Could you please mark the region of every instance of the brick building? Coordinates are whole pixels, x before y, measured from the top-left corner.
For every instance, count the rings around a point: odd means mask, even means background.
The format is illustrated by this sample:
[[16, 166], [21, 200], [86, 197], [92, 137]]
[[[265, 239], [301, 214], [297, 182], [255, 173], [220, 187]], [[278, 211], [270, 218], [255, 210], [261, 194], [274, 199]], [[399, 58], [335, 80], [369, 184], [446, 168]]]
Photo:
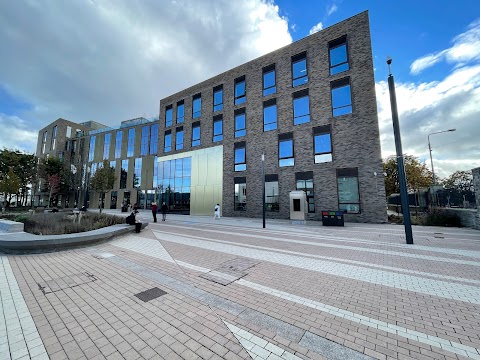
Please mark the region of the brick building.
[[[105, 200], [109, 208], [115, 196], [115, 207], [119, 208], [122, 201], [139, 202], [145, 207], [154, 199], [167, 202], [172, 210], [187, 213], [212, 215], [215, 203], [221, 203], [223, 216], [262, 217], [262, 154], [264, 154], [267, 214], [268, 218], [289, 218], [289, 191], [302, 189], [307, 193], [308, 219], [321, 219], [321, 210], [344, 209], [348, 221], [386, 222], [386, 207], [376, 103], [368, 12], [363, 12], [346, 20], [161, 100], [155, 140], [151, 135], [153, 123], [148, 125], [150, 135], [146, 136], [145, 123], [123, 129], [121, 157], [113, 156], [115, 130], [91, 130], [84, 138], [95, 151], [88, 158], [89, 167], [105, 158], [102, 148], [106, 134], [110, 133], [110, 151], [108, 160], [116, 160], [117, 180], [113, 194]], [[128, 160], [127, 183], [140, 176], [135, 186], [122, 188], [120, 181], [122, 164]], [[135, 127], [132, 152], [126, 153], [125, 136]], [[149, 152], [152, 147], [157, 147], [155, 153]], [[141, 148], [146, 146], [150, 149], [146, 152]], [[96, 198], [90, 204], [96, 206]]]

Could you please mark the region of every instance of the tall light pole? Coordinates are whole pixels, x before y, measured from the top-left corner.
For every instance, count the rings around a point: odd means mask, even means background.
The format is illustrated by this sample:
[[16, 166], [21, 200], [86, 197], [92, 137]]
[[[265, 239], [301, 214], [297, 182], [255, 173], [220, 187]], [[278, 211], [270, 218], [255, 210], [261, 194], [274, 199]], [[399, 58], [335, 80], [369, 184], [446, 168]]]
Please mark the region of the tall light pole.
[[84, 205], [83, 207], [86, 211], [88, 203], [87, 202], [88, 197], [89, 183], [89, 175], [91, 170], [89, 166], [87, 166], [86, 169], [86, 180], [85, 184], [84, 201]]
[[265, 175], [264, 166], [265, 156], [266, 155], [262, 154], [262, 204], [263, 222], [263, 228], [265, 228], [265, 219], [266, 215], [265, 200]]
[[388, 82], [389, 87], [392, 117], [396, 150], [397, 166], [400, 189], [401, 204], [407, 244], [413, 244], [413, 238], [411, 224], [409, 204], [407, 189], [403, 154], [401, 142], [401, 138], [397, 108], [394, 79], [394, 78], [390, 70], [390, 66], [393, 60], [388, 56], [387, 61], [389, 71]]
[[433, 162], [432, 155], [431, 145], [430, 141], [430, 137], [431, 135], [443, 133], [448, 132], [453, 132], [457, 130], [455, 129], [447, 129], [449, 130], [445, 130], [432, 133], [428, 134], [428, 144], [430, 157], [431, 163], [433, 183], [432, 182], [433, 190], [432, 188], [433, 193], [434, 203], [436, 203], [436, 193], [434, 187], [436, 184], [436, 179], [435, 175]]

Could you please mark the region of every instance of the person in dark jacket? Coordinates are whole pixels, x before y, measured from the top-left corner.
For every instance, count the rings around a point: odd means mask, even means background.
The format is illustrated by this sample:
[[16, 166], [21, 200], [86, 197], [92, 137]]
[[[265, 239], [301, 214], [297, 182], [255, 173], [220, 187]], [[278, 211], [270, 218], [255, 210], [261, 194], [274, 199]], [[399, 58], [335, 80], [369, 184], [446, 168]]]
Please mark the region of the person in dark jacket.
[[151, 207], [151, 209], [153, 217], [155, 224], [157, 221], [157, 213], [158, 207], [156, 203], [157, 202], [152, 202]]
[[166, 216], [168, 209], [168, 207], [164, 201], [161, 207], [162, 217], [162, 221], [165, 221], [166, 220]]

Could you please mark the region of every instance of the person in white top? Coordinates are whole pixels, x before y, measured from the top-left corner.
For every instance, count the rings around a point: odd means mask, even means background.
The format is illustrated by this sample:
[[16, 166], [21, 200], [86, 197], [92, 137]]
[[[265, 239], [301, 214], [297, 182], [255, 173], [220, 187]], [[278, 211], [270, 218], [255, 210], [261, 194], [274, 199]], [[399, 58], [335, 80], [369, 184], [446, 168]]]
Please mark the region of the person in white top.
[[218, 219], [220, 219], [220, 205], [217, 203], [214, 210], [215, 210], [214, 213], [214, 218], [215, 220], [218, 216]]

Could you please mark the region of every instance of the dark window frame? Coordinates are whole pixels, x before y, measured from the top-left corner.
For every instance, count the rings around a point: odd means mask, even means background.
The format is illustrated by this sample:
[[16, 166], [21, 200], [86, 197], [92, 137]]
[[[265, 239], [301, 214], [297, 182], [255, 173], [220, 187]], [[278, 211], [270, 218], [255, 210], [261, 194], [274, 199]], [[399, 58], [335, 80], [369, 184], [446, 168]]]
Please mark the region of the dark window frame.
[[[349, 52], [348, 41], [347, 35], [344, 35], [334, 40], [329, 42], [328, 45], [329, 63], [330, 75], [334, 75], [350, 70]], [[332, 61], [331, 52], [336, 49], [341, 48], [339, 47], [345, 46], [346, 60], [340, 63], [336, 64], [332, 66]], [[344, 65], [348, 65], [346, 69], [342, 69], [342, 65], [344, 68]], [[340, 71], [336, 71], [337, 68]]]
[[[342, 169], [337, 169], [336, 173], [337, 183], [337, 190], [338, 202], [339, 210], [343, 210], [345, 213], [352, 214], [361, 214], [362, 210], [361, 203], [360, 188], [358, 172], [358, 168], [340, 168]], [[341, 202], [340, 197], [339, 184], [338, 180], [343, 177], [344, 178], [356, 178], [357, 188], [358, 202]], [[358, 205], [358, 211], [350, 211], [347, 209], [342, 209], [343, 205]]]
[[[242, 104], [246, 102], [246, 78], [244, 74], [243, 76], [239, 77], [234, 80], [234, 105], [238, 105]], [[243, 94], [237, 94], [237, 85], [243, 84]]]
[[[234, 110], [234, 137], [236, 138], [246, 136], [247, 130], [246, 108], [240, 108], [242, 109], [238, 109]], [[237, 129], [237, 117], [241, 116], [242, 114], [244, 118], [244, 126], [243, 128]]]
[[[165, 108], [165, 127], [169, 127], [172, 126], [173, 122], [173, 105], [167, 105]], [[170, 119], [167, 118], [170, 117]]]
[[[213, 112], [215, 112], [223, 110], [224, 101], [223, 100], [223, 85], [219, 85], [213, 88]], [[221, 101], [220, 103], [216, 103], [215, 94], [218, 94], [216, 93], [221, 93]]]
[[[292, 102], [293, 120], [293, 124], [296, 125], [300, 125], [305, 123], [309, 123], [311, 121], [310, 117], [311, 111], [310, 104], [309, 89], [306, 89], [292, 93]], [[296, 116], [295, 111], [295, 102], [296, 100], [305, 99], [303, 98], [307, 98], [308, 104], [308, 114], [304, 114], [302, 115]]]
[[[192, 130], [191, 143], [191, 147], [201, 146], [201, 126], [200, 122], [194, 122], [196, 123], [192, 123]], [[195, 129], [198, 129], [198, 138], [196, 138], [194, 137], [195, 133]]]
[[[313, 175], [313, 171], [308, 171], [306, 172], [299, 172], [295, 173], [295, 186], [296, 190], [301, 190], [305, 192], [307, 197], [308, 209], [307, 208], [308, 213], [315, 213], [315, 184]], [[311, 188], [307, 186], [307, 182], [311, 182], [312, 186]], [[299, 182], [304, 182], [301, 184], [305, 186], [299, 187], [298, 184]]]
[[[303, 85], [308, 83], [308, 67], [307, 52], [305, 51], [303, 52], [298, 54], [291, 57], [291, 67], [292, 83], [292, 87], [295, 87]], [[301, 76], [295, 77], [294, 72], [294, 65], [304, 60], [305, 62], [305, 74]], [[300, 81], [300, 80], [305, 78], [306, 81]]]
[[[333, 147], [331, 127], [329, 124], [328, 125], [316, 127], [312, 129], [313, 137], [313, 145], [314, 163], [317, 164], [332, 162], [333, 160]], [[316, 144], [316, 140], [317, 136], [323, 136], [328, 134], [330, 142], [330, 151], [317, 151]], [[330, 154], [330, 158], [328, 160], [328, 156], [323, 156]], [[327, 160], [319, 160], [323, 158]], [[318, 161], [316, 160], [318, 155]]]
[[[279, 212], [279, 187], [278, 174], [266, 174], [265, 177], [265, 208], [267, 212]], [[276, 202], [269, 202], [268, 199], [269, 198], [268, 194], [267, 185], [269, 183], [276, 183], [277, 193], [276, 198]]]
[[[352, 88], [350, 80], [350, 77], [344, 77], [344, 78], [330, 82], [330, 87], [331, 102], [332, 116], [337, 117], [353, 113], [353, 105], [352, 92]], [[350, 104], [334, 107], [334, 89], [340, 89], [349, 86]], [[350, 112], [344, 112], [336, 114], [335, 110], [343, 109], [347, 109], [350, 108]]]
[[[276, 130], [278, 125], [278, 111], [276, 98], [263, 102], [263, 131], [265, 132], [269, 131]], [[268, 108], [275, 106], [275, 121], [266, 123], [265, 112], [265, 110]], [[272, 127], [268, 125], [272, 125], [273, 124], [276, 126]]]
[[[183, 126], [181, 126], [176, 128], [175, 139], [175, 150], [181, 150], [184, 148], [184, 144], [185, 140], [184, 137], [184, 133]], [[181, 142], [178, 141], [178, 137], [181, 133]], [[178, 146], [182, 145], [181, 146], [181, 147]]]
[[[223, 116], [221, 115], [217, 115], [213, 117], [213, 137], [212, 141], [214, 142], [218, 142], [223, 140]], [[221, 131], [220, 133], [216, 133], [215, 125], [216, 123], [220, 123], [221, 125]]]
[[[262, 82], [263, 96], [267, 96], [273, 94], [277, 92], [276, 87], [277, 83], [276, 82], [277, 79], [276, 74], [276, 66], [277, 65], [273, 64], [262, 69]], [[265, 76], [273, 72], [274, 74], [274, 84], [270, 86], [266, 87], [265, 86]]]
[[[164, 153], [171, 152], [172, 150], [172, 137], [171, 130], [166, 130], [164, 134]], [[170, 144], [167, 148], [167, 137], [168, 135]]]
[[[246, 171], [246, 142], [244, 141], [240, 141], [242, 142], [238, 142], [234, 143], [234, 170], [235, 172]], [[237, 162], [237, 150], [240, 150], [243, 149], [243, 162]]]
[[[185, 114], [185, 104], [184, 100], [181, 100], [177, 102], [176, 107], [177, 105], [176, 118], [176, 122], [177, 124], [182, 123], [184, 122]], [[183, 109], [182, 110], [180, 113], [179, 108]], [[181, 114], [183, 114], [183, 116], [178, 116]]]
[[[278, 159], [279, 167], [287, 167], [294, 166], [295, 164], [295, 151], [294, 144], [293, 133], [285, 133], [283, 134], [279, 134], [278, 137]], [[286, 143], [291, 141], [291, 156], [281, 156], [281, 144]], [[293, 160], [292, 163], [286, 160]]]
[[[202, 100], [201, 93], [200, 93], [192, 96], [192, 119], [194, 119], [202, 116]], [[198, 100], [199, 107], [199, 111], [195, 111], [195, 105]]]
[[[246, 177], [234, 177], [234, 211], [246, 211], [246, 205], [247, 207], [246, 198]], [[236, 185], [239, 185], [239, 189], [241, 184], [242, 185], [244, 185], [245, 193], [241, 195], [245, 198], [245, 202], [243, 202], [237, 201], [235, 189]]]

